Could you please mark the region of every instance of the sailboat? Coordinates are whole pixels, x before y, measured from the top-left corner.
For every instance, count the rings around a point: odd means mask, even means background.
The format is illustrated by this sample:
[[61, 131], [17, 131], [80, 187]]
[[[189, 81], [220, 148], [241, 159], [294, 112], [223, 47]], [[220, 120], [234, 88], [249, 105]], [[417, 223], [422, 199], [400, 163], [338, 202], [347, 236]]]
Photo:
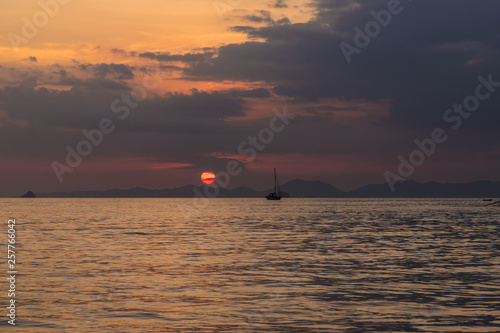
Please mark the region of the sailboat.
[[280, 200], [281, 198], [280, 193], [280, 189], [278, 181], [276, 172], [276, 168], [274, 168], [274, 192], [268, 194], [266, 197], [267, 200]]

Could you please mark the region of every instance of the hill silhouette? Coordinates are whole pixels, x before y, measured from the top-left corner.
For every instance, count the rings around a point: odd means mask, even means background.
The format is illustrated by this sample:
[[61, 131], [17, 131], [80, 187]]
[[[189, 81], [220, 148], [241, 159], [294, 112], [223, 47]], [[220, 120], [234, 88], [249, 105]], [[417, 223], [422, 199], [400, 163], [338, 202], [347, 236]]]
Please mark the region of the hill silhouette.
[[[468, 183], [439, 183], [435, 182], [421, 183], [410, 180], [396, 185], [396, 191], [392, 193], [387, 184], [370, 184], [349, 192], [344, 192], [329, 184], [319, 181], [309, 181], [297, 179], [281, 185], [282, 197], [303, 198], [500, 198], [500, 182], [484, 181], [479, 181]], [[47, 193], [38, 193], [36, 197], [45, 198], [193, 198], [197, 192], [204, 193], [204, 188], [193, 185], [187, 185], [178, 188], [170, 189], [148, 189], [139, 187], [128, 189], [117, 189], [93, 191], [82, 191]], [[264, 198], [272, 189], [257, 191], [247, 187], [239, 187], [234, 189], [219, 188], [218, 198]]]

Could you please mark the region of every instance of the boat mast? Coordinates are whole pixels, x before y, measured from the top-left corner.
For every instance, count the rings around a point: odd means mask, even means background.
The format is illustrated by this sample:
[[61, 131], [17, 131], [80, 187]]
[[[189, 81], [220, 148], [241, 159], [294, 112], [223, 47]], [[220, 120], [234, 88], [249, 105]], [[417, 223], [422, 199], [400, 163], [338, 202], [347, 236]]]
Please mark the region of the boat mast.
[[277, 196], [278, 193], [277, 192], [277, 181], [276, 168], [274, 168], [274, 194], [275, 192]]
[[277, 196], [278, 194], [278, 177], [276, 175], [276, 168], [274, 168], [274, 194], [275, 192]]

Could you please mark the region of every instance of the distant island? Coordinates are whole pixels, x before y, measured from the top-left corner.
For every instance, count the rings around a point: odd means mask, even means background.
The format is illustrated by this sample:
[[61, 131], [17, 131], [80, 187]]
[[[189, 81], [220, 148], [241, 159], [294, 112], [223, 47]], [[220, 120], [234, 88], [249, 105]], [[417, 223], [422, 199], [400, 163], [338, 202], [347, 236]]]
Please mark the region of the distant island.
[[37, 196], [31, 191], [29, 191], [27, 192], [20, 197], [24, 198], [34, 198]]
[[[281, 193], [282, 197], [303, 198], [500, 198], [500, 182], [484, 181], [479, 181], [468, 183], [439, 183], [435, 182], [421, 183], [411, 180], [397, 184], [395, 193], [391, 191], [387, 184], [370, 184], [349, 192], [342, 191], [329, 184], [319, 181], [308, 181], [296, 179], [281, 186]], [[81, 191], [49, 193], [37, 193], [35, 197], [42, 198], [192, 198], [196, 189], [203, 193], [203, 187], [198, 187], [193, 184], [173, 189], [147, 189], [138, 187], [130, 189], [118, 189], [95, 191]], [[239, 187], [232, 190], [221, 188], [217, 198], [263, 198], [272, 190], [256, 191], [247, 187]]]

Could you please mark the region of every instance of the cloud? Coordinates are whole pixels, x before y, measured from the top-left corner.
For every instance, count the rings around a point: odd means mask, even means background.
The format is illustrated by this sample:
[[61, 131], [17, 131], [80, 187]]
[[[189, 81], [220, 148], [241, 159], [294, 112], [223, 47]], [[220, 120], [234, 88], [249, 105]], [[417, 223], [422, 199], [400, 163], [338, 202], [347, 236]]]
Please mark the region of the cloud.
[[200, 91], [194, 89], [191, 94], [175, 93], [169, 93], [164, 96], [160, 96], [141, 102], [137, 112], [141, 115], [131, 122], [124, 125], [123, 130], [129, 131], [150, 132], [162, 132], [166, 131], [173, 132], [208, 134], [222, 131], [225, 126], [224, 118], [243, 116], [244, 104], [242, 99], [225, 96], [217, 92], [211, 93]]
[[271, 5], [272, 8], [288, 8], [288, 6], [285, 2], [285, 0], [274, 0], [276, 1], [272, 4]]
[[95, 84], [92, 90], [81, 89], [83, 81], [79, 81], [80, 87], [75, 87], [68, 91], [60, 91], [52, 90], [42, 87], [38, 87], [37, 78], [32, 77], [15, 86], [7, 86], [0, 90], [0, 101], [5, 111], [10, 119], [22, 120], [31, 125], [36, 126], [43, 126], [63, 128], [82, 128], [93, 126], [96, 119], [99, 119], [103, 110], [108, 110], [113, 97], [117, 93], [113, 90], [99, 89], [96, 88], [106, 88], [106, 80]]
[[[390, 110], [394, 121], [406, 126], [427, 127], [442, 123], [442, 113], [455, 102], [460, 102], [474, 89], [477, 76], [500, 72], [500, 64], [496, 60], [500, 55], [500, 42], [493, 32], [500, 31], [500, 22], [493, 13], [500, 11], [500, 3], [495, 1], [470, 2], [466, 1], [424, 1], [403, 3], [405, 8], [401, 14], [393, 16], [390, 24], [359, 54], [354, 54], [352, 63], [348, 64], [339, 46], [341, 42], [353, 44], [356, 26], [364, 28], [365, 24], [374, 19], [370, 11], [379, 11], [387, 8], [387, 1], [327, 1], [315, 1], [317, 16], [307, 23], [277, 25], [255, 28], [238, 26], [232, 29], [247, 33], [250, 38], [261, 40], [222, 46], [214, 57], [192, 64], [183, 71], [190, 80], [201, 80], [266, 82], [272, 85], [274, 94], [289, 98], [314, 101], [329, 98], [378, 100], [383, 99], [394, 100]], [[481, 118], [484, 125], [498, 118], [498, 112], [485, 111]]]
[[88, 78], [80, 78], [67, 74], [65, 70], [59, 72], [60, 76], [60, 80], [57, 81], [57, 85], [70, 86], [74, 88], [82, 88], [86, 90], [102, 90], [100, 89], [115, 91], [119, 91], [128, 91], [131, 89], [125, 84], [117, 81], [104, 78], [98, 78], [94, 77]]
[[226, 96], [234, 98], [267, 98], [271, 96], [271, 95], [267, 89], [263, 88], [254, 88], [256, 89], [246, 90], [240, 90], [236, 89], [220, 92]]
[[[246, 15], [242, 17], [245, 20], [256, 23], [265, 23], [265, 24], [270, 26], [274, 25], [278, 25], [291, 24], [290, 20], [286, 17], [283, 18], [276, 21], [271, 17], [271, 12], [264, 10], [260, 10], [251, 15]], [[240, 27], [232, 27], [231, 30], [236, 31], [240, 31], [244, 32], [244, 31], [243, 27], [239, 26]]]
[[37, 58], [33, 56], [31, 56], [27, 59], [29, 59], [29, 61], [33, 62], [37, 62]]
[[[31, 77], [15, 86], [7, 86], [0, 90], [0, 101], [8, 116], [14, 119], [23, 119], [29, 122], [42, 122], [50, 126], [84, 128], [92, 124], [104, 114], [111, 114], [110, 107], [113, 101], [121, 96], [130, 92], [129, 87], [110, 80], [94, 78], [85, 80], [67, 76], [64, 70], [60, 76], [65, 77], [58, 83], [73, 86], [71, 90], [57, 91], [38, 86], [38, 81], [37, 77]], [[214, 92], [210, 93], [194, 89], [191, 94], [175, 93], [169, 93], [163, 96], [152, 96], [140, 103], [140, 116], [136, 117], [136, 121], [124, 127], [133, 130], [147, 131], [178, 130], [185, 125], [187, 130], [191, 126], [198, 128], [209, 128], [213, 123], [222, 122], [228, 117], [243, 116], [243, 100], [237, 95], [260, 97], [264, 95], [266, 91], [262, 89], [238, 92], [234, 91], [223, 93]]]
[[114, 48], [110, 50], [112, 51], [111, 52], [115, 54], [126, 54], [126, 51], [122, 49]]
[[228, 29], [231, 31], [238, 32], [247, 33], [247, 34], [256, 29], [255, 27], [249, 26], [233, 26]]
[[[83, 137], [82, 130], [91, 130], [97, 127], [101, 119], [110, 118], [117, 129], [104, 140], [104, 144], [95, 149], [89, 161], [103, 159], [121, 158], [124, 156], [150, 159], [159, 163], [184, 163], [193, 164], [196, 168], [204, 167], [222, 170], [225, 166], [225, 160], [206, 155], [214, 151], [236, 150], [237, 144], [246, 138], [245, 134], [249, 125], [238, 122], [226, 122], [226, 118], [244, 116], [245, 105], [241, 98], [228, 96], [239, 94], [231, 93], [206, 92], [194, 90], [189, 94], [171, 93], [161, 96], [154, 96], [137, 104], [137, 108], [130, 108], [130, 115], [124, 121], [119, 118], [121, 114], [113, 111], [112, 103], [128, 92], [100, 89], [89, 89], [78, 86], [66, 91], [51, 90], [38, 86], [37, 78], [33, 77], [17, 85], [0, 88], [0, 105], [5, 114], [0, 121], [0, 141], [10, 143], [2, 145], [2, 152], [12, 157], [16, 156], [45, 162], [48, 169], [53, 160], [63, 161], [66, 155], [65, 147], [76, 145]], [[240, 93], [242, 95], [262, 96], [264, 92], [258, 89]], [[252, 128], [254, 133], [259, 128]]]
[[95, 74], [99, 77], [104, 78], [109, 76], [115, 79], [119, 79], [124, 80], [133, 79], [134, 77], [133, 71], [131, 71], [135, 69], [123, 64], [118, 64], [110, 63], [112, 64], [99, 63], [101, 64], [92, 65], [92, 68]]
[[197, 62], [205, 60], [211, 58], [214, 54], [213, 52], [193, 53], [179, 54], [175, 54], [156, 52], [143, 52], [138, 55], [139, 57], [157, 60], [161, 62], [168, 61], [191, 62]]
[[271, 13], [268, 11], [262, 10], [258, 12], [257, 15], [247, 15], [243, 17], [245, 19], [249, 21], [257, 23], [261, 23], [274, 24], [274, 20], [271, 17]]

